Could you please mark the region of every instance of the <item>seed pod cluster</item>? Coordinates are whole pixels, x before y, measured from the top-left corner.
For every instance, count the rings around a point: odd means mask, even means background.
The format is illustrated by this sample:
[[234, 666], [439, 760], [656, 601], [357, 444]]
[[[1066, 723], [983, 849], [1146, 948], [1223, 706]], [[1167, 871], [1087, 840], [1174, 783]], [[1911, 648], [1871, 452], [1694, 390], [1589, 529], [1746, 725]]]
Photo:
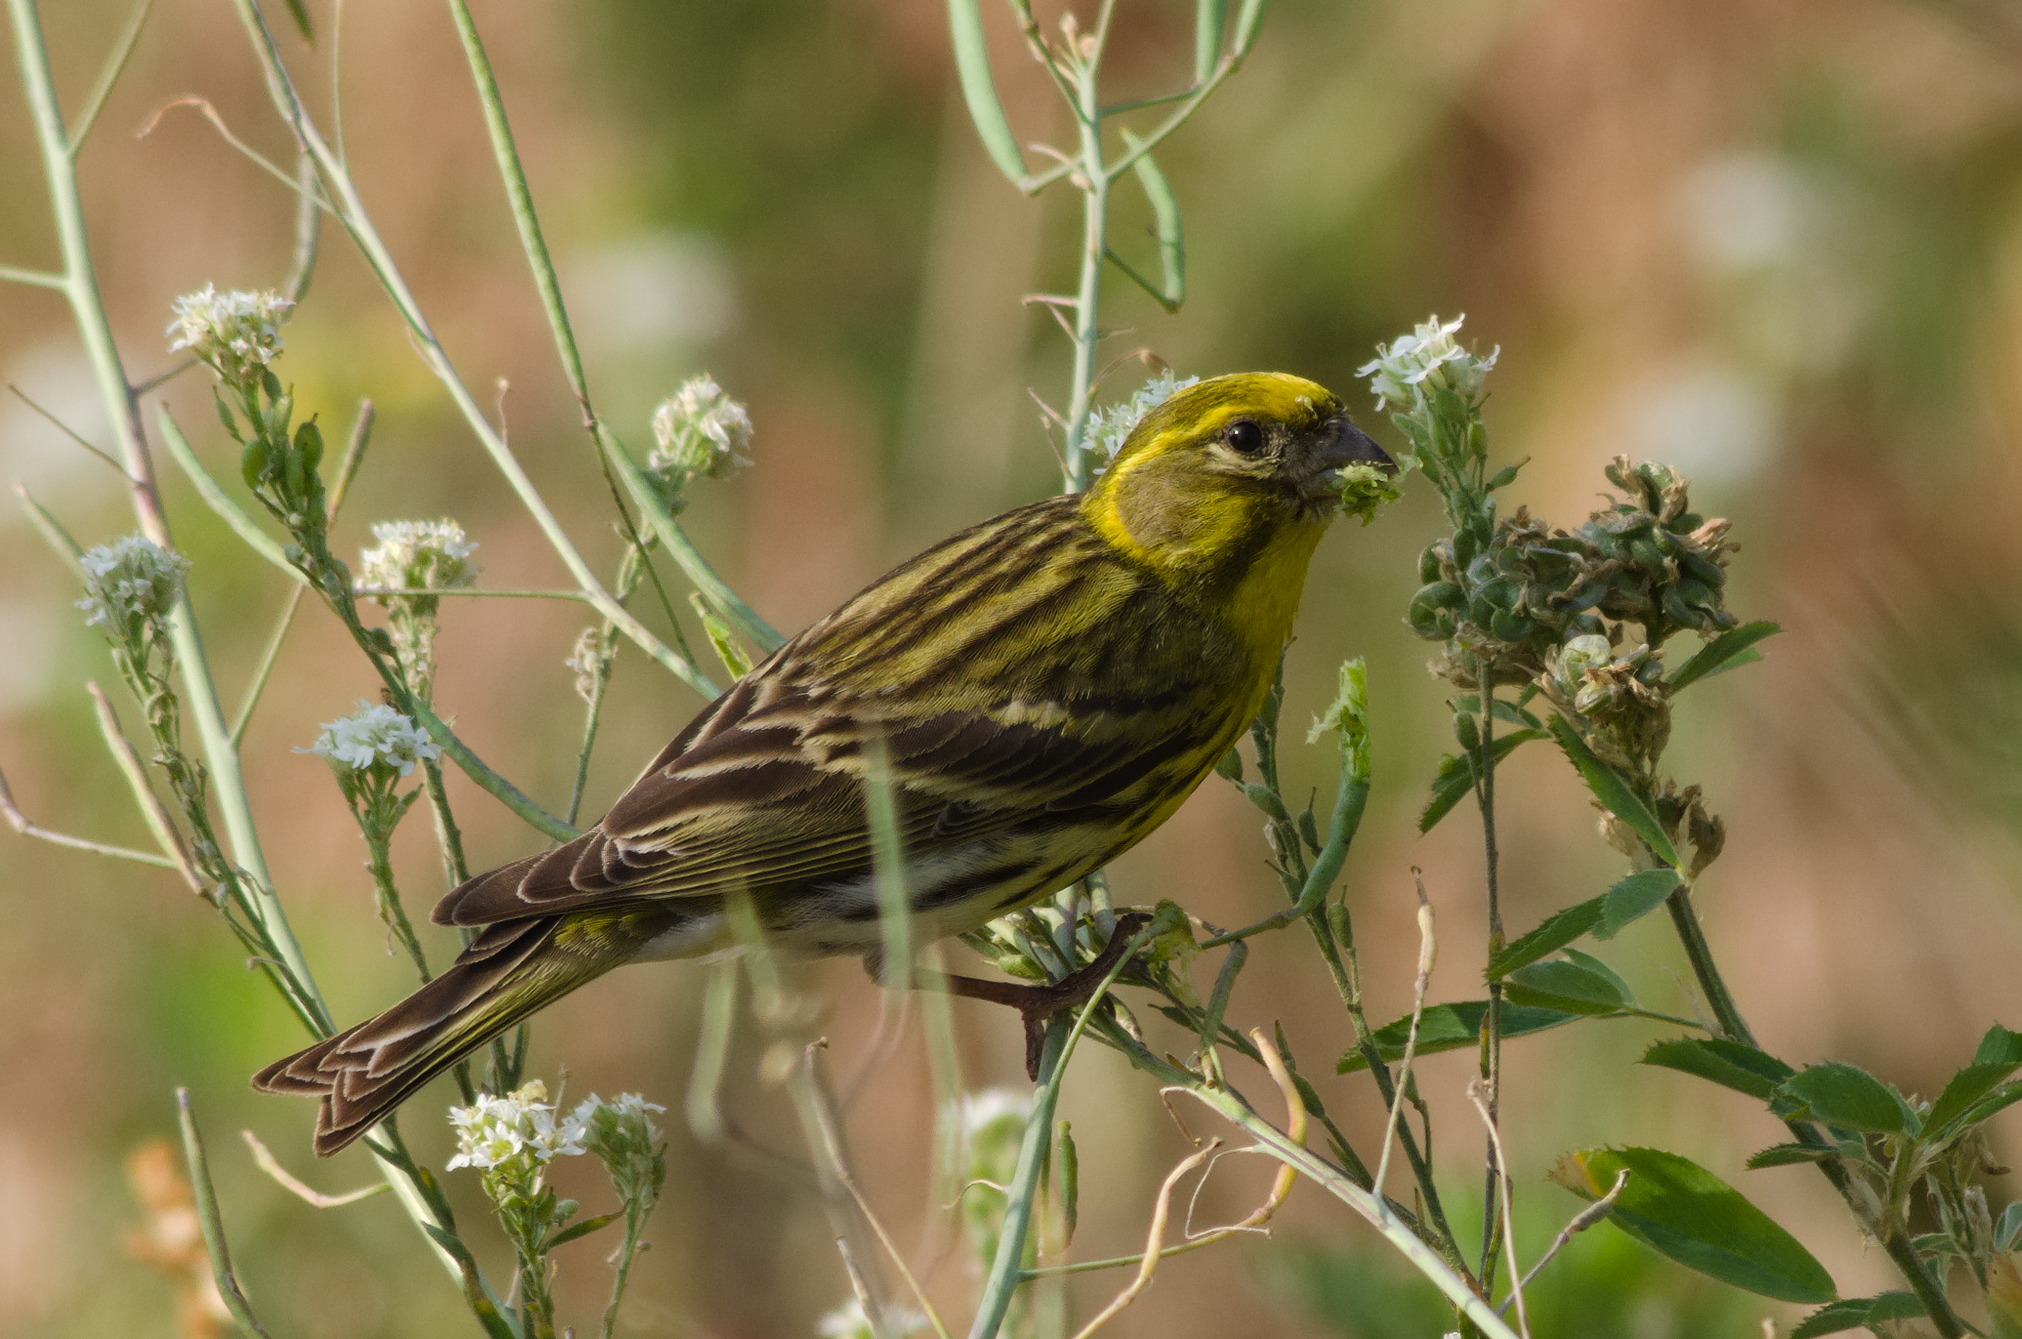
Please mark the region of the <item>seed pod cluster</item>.
[[1553, 529], [1523, 509], [1485, 526], [1467, 526], [1427, 547], [1421, 559], [1421, 586], [1406, 615], [1418, 636], [1450, 644], [1445, 660], [1459, 666], [1470, 660], [1494, 666], [1497, 683], [1527, 683], [1543, 673], [1553, 652], [1575, 637], [1602, 636], [1614, 645], [1624, 641], [1619, 624], [1639, 624], [1642, 643], [1657, 649], [1670, 634], [1686, 629], [1714, 633], [1736, 622], [1723, 607], [1727, 521], [1704, 519], [1689, 510], [1686, 480], [1665, 465], [1616, 458], [1606, 475], [1625, 495], [1570, 533]]

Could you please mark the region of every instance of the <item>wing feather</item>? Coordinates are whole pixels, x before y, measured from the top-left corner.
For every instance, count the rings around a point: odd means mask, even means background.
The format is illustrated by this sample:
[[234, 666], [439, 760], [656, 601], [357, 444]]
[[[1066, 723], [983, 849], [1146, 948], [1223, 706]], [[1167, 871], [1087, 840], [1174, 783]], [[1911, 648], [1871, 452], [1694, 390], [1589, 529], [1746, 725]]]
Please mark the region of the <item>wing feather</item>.
[[[903, 842], [916, 859], [1019, 826], [1039, 832], [1070, 823], [1076, 810], [1109, 802], [1242, 723], [1175, 718], [1174, 704], [1227, 701], [1229, 679], [1250, 672], [1235, 656], [1198, 655], [1177, 676], [1167, 660], [1154, 681], [1139, 682], [1125, 647], [1153, 645], [1168, 633], [1175, 603], [1092, 541], [1072, 508], [1055, 499], [1004, 517], [922, 554], [781, 649], [703, 711], [668, 745], [595, 828], [568, 843], [471, 879], [448, 895], [434, 912], [439, 923], [481, 925], [628, 902], [722, 895], [740, 889], [763, 895], [868, 874], [872, 859], [863, 792], [868, 750], [882, 749], [887, 759]], [[1083, 666], [1104, 667], [1066, 690], [1058, 680], [1060, 620], [1048, 611], [1047, 589], [1071, 593], [1076, 637], [1102, 643], [1071, 651]], [[1000, 595], [1005, 564], [1017, 567], [1014, 601]]]

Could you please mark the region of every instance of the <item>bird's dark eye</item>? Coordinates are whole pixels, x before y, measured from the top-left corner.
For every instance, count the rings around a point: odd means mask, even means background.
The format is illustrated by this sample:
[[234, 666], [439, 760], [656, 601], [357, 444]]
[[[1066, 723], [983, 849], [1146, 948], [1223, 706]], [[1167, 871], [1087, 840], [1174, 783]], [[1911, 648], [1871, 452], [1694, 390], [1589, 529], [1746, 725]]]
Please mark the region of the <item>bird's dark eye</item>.
[[1248, 419], [1239, 419], [1228, 425], [1225, 431], [1225, 439], [1230, 448], [1243, 456], [1254, 456], [1264, 448], [1264, 436], [1258, 424]]

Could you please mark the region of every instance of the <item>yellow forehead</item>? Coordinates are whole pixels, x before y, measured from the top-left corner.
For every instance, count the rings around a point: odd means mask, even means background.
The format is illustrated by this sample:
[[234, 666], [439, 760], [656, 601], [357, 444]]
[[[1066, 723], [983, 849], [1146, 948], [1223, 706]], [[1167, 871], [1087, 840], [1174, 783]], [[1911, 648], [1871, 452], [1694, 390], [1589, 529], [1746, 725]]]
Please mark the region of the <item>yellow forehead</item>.
[[1287, 373], [1236, 373], [1207, 379], [1179, 391], [1144, 416], [1118, 457], [1147, 455], [1216, 432], [1237, 418], [1248, 418], [1285, 424], [1304, 430], [1341, 413], [1340, 400], [1318, 383]]

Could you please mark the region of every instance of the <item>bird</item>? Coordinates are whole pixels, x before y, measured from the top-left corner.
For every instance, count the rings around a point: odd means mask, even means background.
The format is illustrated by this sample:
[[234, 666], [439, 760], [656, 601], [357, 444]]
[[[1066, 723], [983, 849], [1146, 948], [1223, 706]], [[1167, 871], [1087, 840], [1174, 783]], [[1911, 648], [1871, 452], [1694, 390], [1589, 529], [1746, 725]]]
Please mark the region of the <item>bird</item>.
[[735, 949], [729, 902], [747, 896], [771, 949], [796, 956], [879, 954], [884, 941], [865, 786], [873, 765], [889, 780], [916, 942], [971, 930], [1072, 884], [1126, 852], [1176, 811], [1259, 713], [1289, 639], [1311, 555], [1340, 506], [1344, 467], [1395, 467], [1321, 384], [1286, 373], [1238, 373], [1194, 382], [1147, 410], [1088, 489], [1033, 502], [961, 531], [898, 566], [755, 666], [676, 735], [593, 827], [571, 840], [467, 879], [440, 900], [433, 921], [476, 931], [453, 965], [388, 1010], [260, 1070], [256, 1089], [320, 1098], [313, 1148], [328, 1156], [362, 1136], [429, 1080], [509, 1027], [619, 965]]

